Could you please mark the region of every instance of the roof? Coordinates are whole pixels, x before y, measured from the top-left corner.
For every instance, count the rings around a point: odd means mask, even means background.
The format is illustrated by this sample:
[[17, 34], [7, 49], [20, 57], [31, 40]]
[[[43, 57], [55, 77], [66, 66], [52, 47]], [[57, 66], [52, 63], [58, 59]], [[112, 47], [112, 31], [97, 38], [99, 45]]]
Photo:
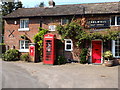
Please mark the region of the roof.
[[31, 8], [21, 8], [5, 16], [4, 18], [13, 18], [24, 17], [28, 17], [43, 16], [57, 16], [70, 15], [74, 15], [89, 14], [100, 14], [115, 13], [120, 13], [120, 2], [108, 2], [104, 3], [97, 3], [81, 4], [65, 5], [58, 5], [54, 7], [50, 8], [49, 7]]

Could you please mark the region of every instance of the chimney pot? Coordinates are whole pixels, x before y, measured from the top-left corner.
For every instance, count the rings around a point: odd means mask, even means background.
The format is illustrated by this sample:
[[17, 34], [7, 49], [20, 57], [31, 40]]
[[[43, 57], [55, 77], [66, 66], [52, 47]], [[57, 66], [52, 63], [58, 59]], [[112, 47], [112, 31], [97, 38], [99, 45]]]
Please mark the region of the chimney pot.
[[48, 4], [49, 2], [49, 7], [54, 7], [55, 6], [55, 2], [53, 0], [49, 0]]

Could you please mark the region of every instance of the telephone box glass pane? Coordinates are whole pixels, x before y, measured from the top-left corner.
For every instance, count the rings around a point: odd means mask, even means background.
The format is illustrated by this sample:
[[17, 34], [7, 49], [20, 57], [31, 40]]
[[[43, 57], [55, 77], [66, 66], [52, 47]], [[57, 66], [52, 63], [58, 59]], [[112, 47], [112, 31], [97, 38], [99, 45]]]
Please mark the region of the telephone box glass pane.
[[46, 42], [53, 42], [50, 40], [46, 40]]
[[71, 45], [67, 45], [67, 49], [71, 49]]
[[67, 43], [71, 43], [71, 41], [67, 41]]
[[46, 52], [51, 52], [52, 50], [52, 44], [50, 40], [46, 40], [48, 41], [46, 44]]

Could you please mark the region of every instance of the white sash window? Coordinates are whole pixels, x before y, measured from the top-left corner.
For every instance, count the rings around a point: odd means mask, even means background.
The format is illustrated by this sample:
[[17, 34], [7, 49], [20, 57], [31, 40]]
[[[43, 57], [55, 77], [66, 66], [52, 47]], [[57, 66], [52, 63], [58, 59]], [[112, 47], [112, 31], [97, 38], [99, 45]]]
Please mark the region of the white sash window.
[[113, 40], [112, 43], [112, 52], [114, 57], [116, 58], [120, 58], [120, 38], [116, 40]]

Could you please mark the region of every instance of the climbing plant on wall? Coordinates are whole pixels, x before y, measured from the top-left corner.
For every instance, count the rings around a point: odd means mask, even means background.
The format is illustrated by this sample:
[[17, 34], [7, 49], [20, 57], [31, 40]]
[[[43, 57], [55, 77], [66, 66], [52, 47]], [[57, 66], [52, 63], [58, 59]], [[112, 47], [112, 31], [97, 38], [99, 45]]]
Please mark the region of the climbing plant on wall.
[[34, 34], [34, 38], [32, 39], [34, 39], [34, 43], [37, 43], [38, 45], [38, 50], [40, 53], [40, 58], [42, 58], [43, 54], [43, 43], [44, 35], [49, 31], [46, 29], [44, 29], [40, 27], [39, 30], [39, 31], [35, 36]]
[[97, 32], [94, 31], [93, 33], [87, 32], [85, 31], [83, 27], [78, 23], [80, 22], [75, 22], [73, 21], [68, 24], [64, 25], [57, 25], [56, 30], [57, 28], [58, 33], [61, 34], [62, 39], [69, 38], [75, 41], [77, 42], [75, 42], [76, 46], [80, 46], [83, 42], [83, 41], [87, 40], [91, 41], [92, 40], [98, 39], [102, 39], [104, 42], [108, 40], [113, 40], [117, 39], [118, 34], [119, 36], [120, 31], [115, 30], [117, 31], [109, 30], [104, 30], [105, 33]]

